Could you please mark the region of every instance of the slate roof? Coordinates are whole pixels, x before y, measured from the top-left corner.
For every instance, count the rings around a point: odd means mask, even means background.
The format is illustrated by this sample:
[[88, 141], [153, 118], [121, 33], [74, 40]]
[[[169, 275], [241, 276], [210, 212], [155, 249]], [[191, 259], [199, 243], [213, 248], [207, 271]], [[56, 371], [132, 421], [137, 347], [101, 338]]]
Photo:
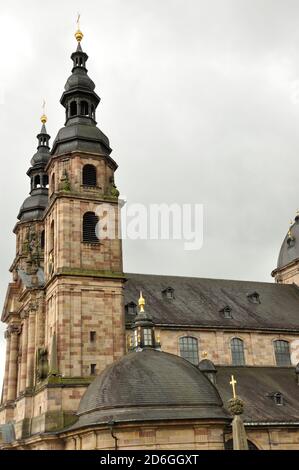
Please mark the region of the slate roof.
[[116, 422], [125, 421], [141, 421], [189, 419], [218, 419], [230, 422], [229, 414], [222, 408], [222, 401], [217, 390], [198, 368], [179, 356], [151, 349], [146, 349], [138, 352], [131, 352], [105, 369], [100, 375], [96, 377], [83, 396], [78, 410], [79, 420], [71, 429], [98, 423], [106, 423], [112, 420]]
[[277, 266], [278, 269], [282, 268], [292, 262], [299, 258], [299, 216], [296, 216], [294, 224], [290, 228], [291, 236], [291, 240], [288, 234], [285, 237], [281, 247], [278, 259]]
[[[244, 422], [252, 423], [256, 422], [263, 423], [295, 423], [299, 424], [299, 387], [294, 367], [253, 367], [217, 366], [216, 384], [225, 406], [227, 402], [232, 396], [232, 390], [229, 382], [232, 374], [237, 381], [237, 394], [244, 402], [244, 413], [242, 416]], [[277, 392], [283, 393], [284, 401], [284, 405], [277, 405], [271, 395]]]
[[[132, 302], [137, 303], [141, 289], [146, 301], [146, 309], [152, 316], [155, 323], [160, 326], [177, 327], [199, 327], [206, 328], [255, 329], [278, 330], [282, 331], [295, 330], [299, 331], [299, 289], [295, 284], [287, 285], [261, 282], [226, 280], [156, 275], [140, 274], [126, 274], [127, 281], [125, 285], [125, 304]], [[169, 301], [161, 291], [171, 286], [174, 290], [174, 298]], [[259, 295], [259, 303], [253, 302], [247, 295], [257, 291]], [[225, 318], [222, 309], [228, 305], [231, 309], [232, 318]], [[133, 320], [134, 315], [127, 314], [126, 320], [128, 325]]]

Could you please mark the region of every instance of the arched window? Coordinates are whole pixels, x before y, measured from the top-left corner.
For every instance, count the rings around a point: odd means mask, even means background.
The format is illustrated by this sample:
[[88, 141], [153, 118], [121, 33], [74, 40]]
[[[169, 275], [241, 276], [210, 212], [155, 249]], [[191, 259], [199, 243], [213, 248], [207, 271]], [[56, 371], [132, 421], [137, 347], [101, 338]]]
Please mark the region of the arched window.
[[71, 117], [77, 115], [77, 105], [76, 101], [72, 101], [70, 104], [70, 115]]
[[43, 178], [43, 187], [47, 188], [48, 186], [48, 175], [44, 175]]
[[83, 185], [88, 186], [96, 186], [97, 184], [97, 180], [96, 167], [93, 165], [88, 164], [83, 167]]
[[198, 365], [199, 360], [198, 359], [198, 341], [196, 338], [185, 336], [187, 337], [181, 337], [179, 340], [180, 356], [187, 360], [193, 364]]
[[84, 214], [83, 219], [83, 242], [90, 243], [99, 243], [99, 240], [96, 233], [97, 224], [99, 220], [99, 219], [94, 212], [88, 212]]
[[291, 365], [290, 354], [289, 342], [284, 340], [278, 340], [274, 341], [274, 347], [276, 362], [277, 366], [286, 366]]
[[89, 106], [87, 101], [81, 101], [80, 106], [80, 114], [86, 116], [90, 115], [89, 114]]
[[[230, 439], [229, 440], [225, 442], [225, 450], [233, 450], [233, 441], [234, 440]], [[248, 450], [259, 450], [255, 444], [249, 440], [247, 440], [248, 446]]]
[[232, 365], [245, 365], [244, 345], [244, 343], [241, 339], [237, 338], [233, 338], [231, 341], [231, 349], [232, 361]]
[[95, 109], [94, 105], [91, 105], [91, 116], [94, 120], [95, 118]]
[[35, 188], [39, 188], [41, 186], [40, 177], [39, 175], [36, 175], [34, 179], [34, 186]]

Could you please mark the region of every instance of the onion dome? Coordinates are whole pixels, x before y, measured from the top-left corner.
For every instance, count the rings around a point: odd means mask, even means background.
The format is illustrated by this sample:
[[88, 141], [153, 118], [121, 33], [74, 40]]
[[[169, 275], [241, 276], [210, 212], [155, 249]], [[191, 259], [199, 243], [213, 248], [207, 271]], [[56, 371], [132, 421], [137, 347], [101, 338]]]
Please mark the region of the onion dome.
[[100, 102], [100, 98], [95, 91], [95, 84], [90, 78], [87, 73], [86, 63], [88, 59], [88, 55], [82, 50], [81, 41], [84, 35], [79, 28], [75, 35], [78, 42], [77, 49], [71, 56], [73, 63], [72, 74], [67, 80], [60, 102], [64, 107], [66, 111], [66, 117], [65, 126], [60, 129], [53, 144], [52, 154], [58, 155], [76, 150], [89, 152], [104, 155], [110, 155], [111, 150], [108, 138], [96, 125], [96, 108]]
[[50, 137], [47, 132], [45, 124], [47, 119], [44, 113], [41, 118], [42, 126], [40, 133], [37, 135], [38, 143], [37, 151], [31, 159], [31, 166], [27, 172], [27, 174], [30, 178], [31, 184], [30, 196], [26, 198], [19, 211], [18, 218], [21, 221], [27, 221], [39, 219], [43, 216], [44, 211], [48, 204], [48, 176], [45, 169], [50, 157], [50, 150], [49, 143]]
[[132, 352], [106, 368], [104, 372], [96, 377], [83, 396], [77, 414], [79, 418], [71, 429], [111, 422], [148, 422], [158, 420], [194, 420], [203, 419], [230, 420], [228, 413], [224, 410], [222, 401], [216, 387], [204, 375], [198, 368], [181, 357], [150, 348]]

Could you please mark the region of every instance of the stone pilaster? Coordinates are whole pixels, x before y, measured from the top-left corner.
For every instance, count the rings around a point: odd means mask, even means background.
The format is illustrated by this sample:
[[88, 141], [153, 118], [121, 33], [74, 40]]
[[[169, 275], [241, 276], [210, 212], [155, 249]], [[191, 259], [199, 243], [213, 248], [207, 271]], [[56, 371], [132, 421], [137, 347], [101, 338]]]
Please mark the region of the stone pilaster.
[[11, 337], [10, 343], [9, 366], [8, 382], [7, 397], [7, 401], [14, 401], [16, 397], [17, 383], [18, 359], [18, 350], [19, 336], [21, 329], [19, 325], [13, 324], [9, 326], [9, 330]]
[[35, 327], [36, 311], [37, 307], [35, 303], [31, 303], [29, 309], [30, 307], [28, 322], [28, 336], [27, 359], [27, 367], [26, 384], [26, 388], [32, 388], [34, 384], [34, 373], [35, 351]]
[[21, 394], [26, 388], [27, 363], [28, 340], [28, 313], [27, 311], [22, 313], [21, 318], [23, 319], [22, 328], [22, 349], [21, 362], [20, 383], [19, 390]]
[[6, 346], [5, 373], [4, 377], [3, 394], [3, 402], [4, 404], [7, 400], [8, 387], [9, 369], [10, 362], [9, 361], [10, 355], [10, 351], [11, 335], [9, 330], [7, 329], [5, 332]]

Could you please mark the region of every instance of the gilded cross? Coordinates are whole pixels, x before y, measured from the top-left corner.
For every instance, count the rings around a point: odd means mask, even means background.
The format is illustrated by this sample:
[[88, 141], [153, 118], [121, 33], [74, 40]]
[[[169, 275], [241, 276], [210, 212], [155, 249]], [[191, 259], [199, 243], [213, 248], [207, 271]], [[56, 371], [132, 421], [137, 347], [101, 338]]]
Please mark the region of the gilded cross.
[[235, 386], [237, 383], [237, 381], [235, 380], [233, 375], [231, 375], [231, 379], [230, 384], [232, 386], [233, 394], [233, 398], [236, 398], [236, 391]]
[[78, 13], [77, 20], [78, 31], [80, 28], [80, 19], [81, 15], [82, 14]]
[[43, 100], [42, 108], [43, 110], [43, 114], [45, 114], [45, 110], [46, 102], [47, 101]]

